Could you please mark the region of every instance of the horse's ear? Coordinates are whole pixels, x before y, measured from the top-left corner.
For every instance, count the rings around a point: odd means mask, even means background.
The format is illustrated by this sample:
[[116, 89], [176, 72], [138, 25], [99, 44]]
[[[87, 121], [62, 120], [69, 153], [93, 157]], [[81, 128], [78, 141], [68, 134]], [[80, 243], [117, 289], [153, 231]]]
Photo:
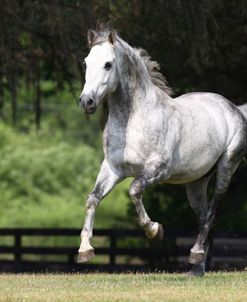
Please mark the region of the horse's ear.
[[96, 32], [96, 31], [89, 29], [88, 32], [87, 36], [88, 42], [89, 47], [91, 48], [96, 38], [97, 33]]
[[111, 30], [108, 35], [108, 41], [112, 44], [114, 44], [116, 37], [116, 36], [115, 32]]

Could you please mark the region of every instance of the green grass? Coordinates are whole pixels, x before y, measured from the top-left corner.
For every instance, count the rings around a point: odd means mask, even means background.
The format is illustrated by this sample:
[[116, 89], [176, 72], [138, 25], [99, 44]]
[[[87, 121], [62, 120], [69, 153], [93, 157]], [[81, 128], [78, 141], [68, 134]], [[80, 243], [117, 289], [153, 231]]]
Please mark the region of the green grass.
[[8, 274], [4, 274], [0, 275], [0, 301], [84, 301], [82, 302], [92, 301], [96, 302], [113, 301], [191, 301], [208, 301], [247, 301], [247, 272], [236, 272], [234, 273], [208, 273], [202, 278], [187, 277], [181, 274], [109, 274], [29, 274], [22, 274], [18, 275]]

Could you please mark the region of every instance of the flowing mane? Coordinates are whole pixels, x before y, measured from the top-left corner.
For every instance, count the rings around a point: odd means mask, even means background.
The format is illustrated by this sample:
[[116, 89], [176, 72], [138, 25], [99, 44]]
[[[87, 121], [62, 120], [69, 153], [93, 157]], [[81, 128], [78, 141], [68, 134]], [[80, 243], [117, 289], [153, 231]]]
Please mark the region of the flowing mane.
[[135, 48], [131, 47], [128, 43], [121, 39], [115, 30], [110, 28], [105, 25], [100, 23], [96, 26], [96, 31], [92, 31], [94, 38], [93, 40], [89, 38], [92, 42], [88, 44], [90, 48], [96, 45], [101, 44], [107, 41], [110, 33], [112, 37], [112, 43], [117, 42], [117, 46], [130, 58], [130, 60], [136, 64], [140, 64], [144, 63], [144, 64], [153, 84], [158, 87], [170, 96], [172, 94], [172, 90], [169, 86], [165, 77], [160, 71], [160, 66], [157, 61], [153, 61], [147, 51], [141, 48]]
[[165, 92], [169, 95], [173, 94], [172, 93], [172, 91], [171, 87], [169, 87], [166, 79], [162, 73], [160, 71], [160, 66], [158, 62], [157, 61], [153, 61], [147, 52], [147, 51], [141, 48], [140, 48], [136, 50], [140, 52], [139, 53], [144, 62], [152, 81], [154, 85], [155, 85]]

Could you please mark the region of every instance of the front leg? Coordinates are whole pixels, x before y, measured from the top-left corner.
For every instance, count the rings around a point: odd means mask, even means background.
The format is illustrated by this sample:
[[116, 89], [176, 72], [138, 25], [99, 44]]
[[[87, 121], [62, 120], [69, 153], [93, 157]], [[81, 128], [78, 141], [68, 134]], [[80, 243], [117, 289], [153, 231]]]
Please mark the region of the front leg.
[[90, 240], [92, 236], [94, 218], [96, 209], [103, 197], [105, 197], [121, 179], [111, 168], [108, 162], [104, 160], [97, 178], [96, 183], [92, 192], [90, 193], [86, 202], [86, 215], [83, 228], [81, 234], [81, 242], [80, 247], [78, 251], [79, 253], [77, 262], [80, 263], [85, 262], [89, 260], [94, 257], [94, 250], [90, 243]]
[[168, 166], [167, 161], [160, 159], [156, 158], [151, 160], [146, 164], [144, 169], [140, 175], [133, 181], [129, 189], [129, 194], [135, 205], [139, 224], [144, 230], [147, 237], [151, 239], [156, 238], [163, 239], [163, 229], [162, 225], [157, 222], [153, 222], [148, 215], [143, 204], [142, 197], [144, 190], [147, 186], [169, 178]]

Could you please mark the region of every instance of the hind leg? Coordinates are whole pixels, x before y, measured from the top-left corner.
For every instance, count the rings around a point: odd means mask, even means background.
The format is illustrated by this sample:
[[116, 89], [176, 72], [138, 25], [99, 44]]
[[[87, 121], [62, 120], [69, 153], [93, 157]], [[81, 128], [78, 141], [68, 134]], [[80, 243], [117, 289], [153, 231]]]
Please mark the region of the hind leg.
[[[199, 232], [201, 232], [206, 221], [208, 209], [207, 192], [208, 184], [211, 177], [213, 173], [193, 182], [186, 185], [186, 190], [187, 196], [189, 203], [195, 214], [198, 220]], [[194, 263], [191, 269], [188, 273], [190, 275], [195, 275], [200, 276], [205, 273], [205, 269], [206, 255], [208, 251], [209, 247], [208, 241], [205, 241], [202, 247], [195, 245], [194, 250], [196, 253], [197, 259], [200, 258], [199, 263]], [[188, 261], [191, 262], [191, 259]]]
[[216, 179], [215, 190], [213, 197], [208, 207], [206, 214], [200, 226], [200, 231], [195, 244], [192, 248], [190, 253], [189, 262], [197, 267], [203, 264], [205, 269], [205, 264], [208, 245], [208, 236], [216, 216], [218, 212], [218, 208], [222, 199], [228, 188], [233, 174], [238, 166], [240, 162], [241, 156], [239, 156], [239, 152], [229, 151], [225, 152], [222, 156], [218, 162], [217, 167]]

